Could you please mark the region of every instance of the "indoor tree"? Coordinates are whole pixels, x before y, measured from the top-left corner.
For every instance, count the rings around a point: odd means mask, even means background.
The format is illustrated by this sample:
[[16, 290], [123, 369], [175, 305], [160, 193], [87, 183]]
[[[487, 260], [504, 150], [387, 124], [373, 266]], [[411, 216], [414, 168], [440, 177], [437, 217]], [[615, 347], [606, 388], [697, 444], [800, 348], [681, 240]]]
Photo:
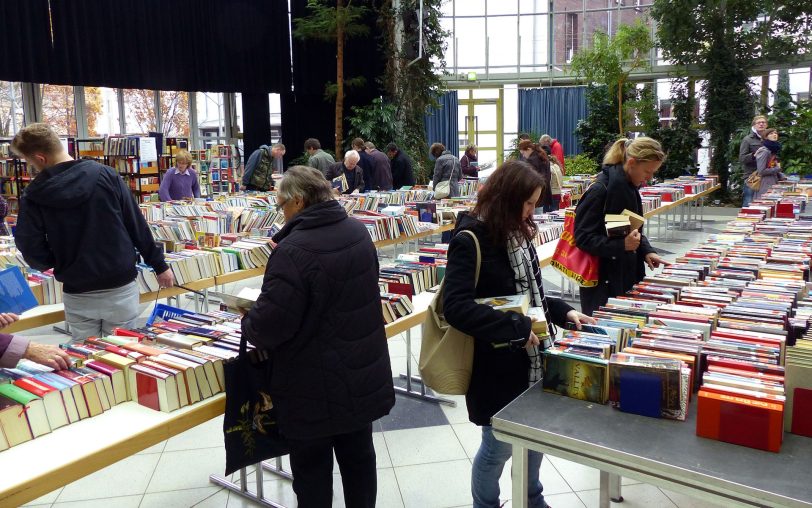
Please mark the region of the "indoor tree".
[[698, 131], [694, 125], [693, 115], [696, 104], [696, 98], [690, 92], [689, 87], [693, 86], [684, 79], [678, 79], [673, 82], [671, 89], [672, 119], [670, 125], [661, 128], [652, 136], [660, 140], [667, 155], [667, 159], [661, 167], [658, 173], [662, 178], [673, 178], [688, 173], [695, 174], [697, 167], [696, 150], [701, 147], [701, 138]]
[[335, 152], [337, 158], [341, 158], [343, 154], [343, 129], [345, 88], [355, 85], [362, 85], [366, 79], [362, 77], [347, 78], [344, 74], [344, 47], [347, 39], [368, 34], [369, 28], [363, 21], [363, 17], [368, 13], [368, 7], [353, 4], [352, 0], [308, 0], [307, 8], [309, 12], [308, 16], [293, 20], [294, 27], [293, 34], [296, 38], [319, 40], [336, 44], [336, 82], [326, 84], [325, 91], [325, 97], [329, 99], [335, 99]]
[[594, 33], [592, 46], [580, 49], [574, 56], [571, 63], [573, 72], [590, 84], [599, 84], [606, 85], [616, 101], [617, 121], [617, 134], [623, 134], [625, 130], [624, 119], [624, 99], [630, 74], [636, 70], [650, 67], [649, 54], [653, 46], [650, 29], [642, 20], [638, 19], [632, 24], [620, 25], [613, 37], [599, 30]]

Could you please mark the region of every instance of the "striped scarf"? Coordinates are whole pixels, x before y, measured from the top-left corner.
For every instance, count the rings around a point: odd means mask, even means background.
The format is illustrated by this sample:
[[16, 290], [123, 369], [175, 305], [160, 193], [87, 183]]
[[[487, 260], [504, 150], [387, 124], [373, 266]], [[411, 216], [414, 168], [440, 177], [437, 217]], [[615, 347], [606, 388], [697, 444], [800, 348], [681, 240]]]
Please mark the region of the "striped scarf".
[[[541, 286], [541, 278], [540, 269], [534, 250], [524, 237], [515, 234], [508, 239], [508, 256], [514, 272], [516, 294], [528, 294], [530, 301], [530, 306], [542, 308], [549, 324], [552, 326], [549, 319], [549, 308]], [[541, 337], [541, 347], [535, 346], [526, 351], [530, 360], [530, 366], [528, 372], [528, 381], [531, 385], [540, 380], [542, 375], [541, 351], [551, 346], [551, 341], [549, 337]]]

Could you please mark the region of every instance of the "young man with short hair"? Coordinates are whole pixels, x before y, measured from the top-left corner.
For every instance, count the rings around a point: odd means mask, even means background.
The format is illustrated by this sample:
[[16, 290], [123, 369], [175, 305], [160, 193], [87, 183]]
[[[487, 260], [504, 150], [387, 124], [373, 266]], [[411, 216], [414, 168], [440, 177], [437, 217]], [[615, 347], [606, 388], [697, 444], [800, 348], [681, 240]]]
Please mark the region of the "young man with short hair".
[[309, 154], [308, 163], [309, 166], [319, 170], [326, 176], [328, 169], [336, 162], [332, 156], [322, 150], [319, 140], [314, 138], [308, 138], [304, 144], [304, 150]]
[[401, 151], [395, 143], [389, 143], [386, 148], [387, 154], [391, 161], [391, 169], [393, 184], [393, 189], [397, 190], [405, 186], [414, 186], [415, 184], [412, 162], [408, 155]]
[[91, 160], [75, 160], [66, 152], [57, 135], [46, 123], [35, 123], [24, 128], [14, 137], [11, 147], [37, 174], [22, 195], [15, 233], [15, 241], [26, 262], [38, 271], [53, 268], [55, 278], [63, 283], [65, 318], [75, 339], [110, 334], [115, 327], [133, 327], [138, 316], [139, 296], [136, 265], [139, 255], [156, 271], [160, 287], [174, 286], [174, 278], [130, 190], [114, 169]]

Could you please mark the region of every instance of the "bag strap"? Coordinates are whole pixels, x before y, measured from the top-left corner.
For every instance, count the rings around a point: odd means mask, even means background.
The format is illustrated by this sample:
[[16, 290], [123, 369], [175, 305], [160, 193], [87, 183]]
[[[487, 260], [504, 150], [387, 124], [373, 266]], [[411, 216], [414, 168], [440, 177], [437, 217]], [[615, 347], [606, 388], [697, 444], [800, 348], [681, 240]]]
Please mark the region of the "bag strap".
[[475, 288], [478, 284], [480, 274], [481, 264], [481, 254], [480, 245], [477, 236], [472, 231], [468, 230], [464, 230], [460, 233], [467, 233], [473, 240], [475, 245], [477, 256], [477, 260], [475, 272]]

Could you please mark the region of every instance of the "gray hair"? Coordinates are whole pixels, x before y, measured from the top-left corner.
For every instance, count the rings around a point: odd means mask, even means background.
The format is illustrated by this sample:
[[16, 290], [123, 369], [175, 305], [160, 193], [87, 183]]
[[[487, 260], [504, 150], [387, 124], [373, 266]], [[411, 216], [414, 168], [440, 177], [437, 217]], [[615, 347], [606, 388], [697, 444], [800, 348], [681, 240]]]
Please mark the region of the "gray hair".
[[320, 171], [314, 168], [306, 166], [292, 166], [284, 175], [279, 185], [278, 195], [287, 200], [298, 197], [302, 199], [304, 203], [304, 208], [323, 202], [334, 200], [331, 185]]
[[286, 148], [284, 144], [280, 143], [277, 143], [272, 146], [273, 150], [274, 149], [285, 151], [286, 151]]
[[544, 145], [550, 145], [552, 142], [552, 137], [547, 134], [543, 134], [539, 139], [539, 144]]
[[350, 150], [345, 153], [344, 158], [344, 162], [356, 161], [356, 162], [360, 160], [360, 156], [358, 152], [355, 150]]
[[372, 150], [376, 148], [376, 146], [370, 141], [368, 141], [364, 143], [364, 144], [367, 149]]

